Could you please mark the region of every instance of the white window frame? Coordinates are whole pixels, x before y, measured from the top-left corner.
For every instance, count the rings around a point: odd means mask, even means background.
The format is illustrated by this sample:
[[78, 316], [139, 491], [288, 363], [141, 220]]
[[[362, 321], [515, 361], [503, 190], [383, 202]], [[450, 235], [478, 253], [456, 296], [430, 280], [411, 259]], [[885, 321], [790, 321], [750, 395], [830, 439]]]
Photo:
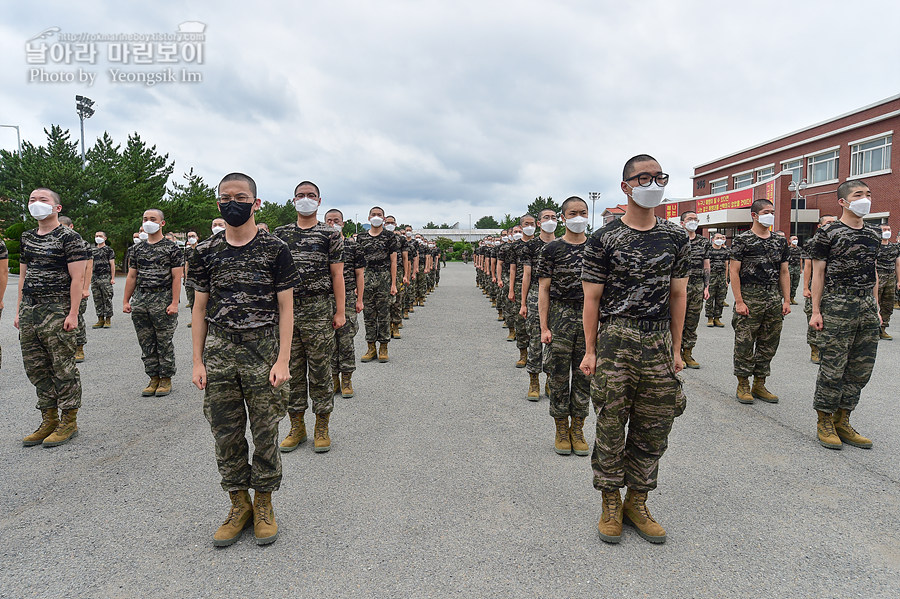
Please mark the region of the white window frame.
[[[797, 178], [791, 180], [798, 182], [798, 183], [802, 180], [803, 176], [804, 156], [801, 155], [791, 159], [781, 161], [781, 171], [790, 170], [790, 171], [799, 170]], [[799, 163], [798, 167], [788, 169], [787, 165], [795, 162]]]
[[[892, 171], [890, 166], [891, 162], [892, 143], [893, 131], [890, 131], [849, 142], [848, 145], [850, 149], [850, 173], [848, 180], [875, 176], [885, 174], [890, 174]], [[875, 148], [861, 151], [858, 150], [854, 151], [854, 147], [866, 143], [889, 138], [888, 142], [881, 147], [886, 150], [886, 168], [882, 168], [870, 171], [860, 172], [854, 173], [853, 170], [856, 165], [854, 158], [861, 153], [871, 151]]]
[[[775, 165], [776, 164], [773, 163], [754, 169], [755, 177], [756, 182], [758, 182], [771, 177], [775, 174]], [[763, 171], [770, 171], [764, 177], [762, 174]]]
[[[839, 182], [840, 146], [836, 146], [827, 148], [805, 156], [806, 160], [808, 187], [827, 185]], [[814, 171], [812, 167], [812, 161], [817, 158], [831, 153], [835, 153], [834, 159], [835, 163], [834, 172], [834, 177], [830, 179], [813, 182], [812, 178]]]
[[[728, 177], [722, 177], [722, 178], [710, 181], [709, 186], [710, 184], [710, 194], [712, 195], [728, 191]], [[725, 185], [724, 189], [717, 191], [713, 189], [716, 184], [722, 183], [726, 184]]]
[[[734, 174], [732, 177], [733, 189], [736, 190], [741, 189], [752, 186], [754, 182], [753, 178], [754, 172], [752, 169]], [[737, 181], [739, 177], [745, 177], [749, 174], [749, 183], [740, 187], [738, 187]]]

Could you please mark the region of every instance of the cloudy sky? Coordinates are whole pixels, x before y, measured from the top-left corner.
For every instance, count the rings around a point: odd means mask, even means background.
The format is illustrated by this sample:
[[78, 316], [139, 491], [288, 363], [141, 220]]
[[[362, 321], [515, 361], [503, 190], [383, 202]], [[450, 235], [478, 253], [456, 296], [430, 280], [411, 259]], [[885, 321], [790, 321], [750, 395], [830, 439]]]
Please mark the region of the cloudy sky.
[[[639, 152], [653, 153], [672, 176], [668, 196], [690, 196], [693, 165], [900, 93], [900, 37], [878, 23], [900, 23], [900, 4], [894, 1], [713, 2], [684, 0], [628, 2], [587, 1], [351, 0], [234, 3], [239, 9], [199, 2], [82, 2], [8, 3], [0, 29], [0, 123], [19, 125], [24, 139], [42, 144], [44, 127], [57, 123], [78, 133], [74, 94], [85, 94], [96, 101], [96, 115], [85, 123], [88, 141], [107, 131], [120, 143], [134, 131], [174, 159], [176, 177], [192, 167], [210, 183], [237, 169], [255, 177], [263, 200], [286, 201], [298, 180], [311, 179], [321, 186], [324, 206], [341, 208], [350, 219], [376, 204], [417, 227], [429, 221], [467, 224], [484, 215], [520, 214], [537, 195], [557, 198], [602, 192], [596, 211], [623, 200], [618, 187], [623, 161]], [[186, 20], [205, 23], [204, 62], [171, 65], [178, 76], [183, 68], [200, 74], [203, 82], [148, 85], [111, 81], [110, 67], [125, 73], [160, 72], [169, 65], [108, 64], [109, 43], [97, 43], [97, 63], [26, 64], [26, 42], [51, 26], [63, 33], [173, 33]], [[57, 73], [93, 72], [94, 84], [34, 81], [33, 67]], [[15, 130], [0, 128], [0, 148], [15, 149]], [[46, 42], [60, 41], [56, 32]]]

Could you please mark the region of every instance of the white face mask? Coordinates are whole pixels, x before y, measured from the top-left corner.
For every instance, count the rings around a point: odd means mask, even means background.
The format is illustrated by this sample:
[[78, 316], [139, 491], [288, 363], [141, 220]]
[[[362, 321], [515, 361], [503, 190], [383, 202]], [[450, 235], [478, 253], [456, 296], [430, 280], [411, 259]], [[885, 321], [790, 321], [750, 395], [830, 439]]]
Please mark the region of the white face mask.
[[521, 233], [514, 233], [513, 236], [513, 240], [517, 241], [522, 239], [523, 238], [523, 234]]
[[583, 233], [586, 229], [589, 220], [585, 217], [576, 216], [567, 219], [564, 223], [567, 229], [573, 233], [578, 234]]
[[98, 246], [99, 245], [105, 242], [105, 239], [101, 237], [95, 237], [95, 242]]
[[212, 232], [214, 235], [219, 233], [223, 231], [225, 231], [225, 227], [219, 226], [215, 226], [213, 227], [212, 228]]
[[139, 234], [139, 240], [146, 240], [150, 237], [149, 236], [146, 232], [142, 231]]
[[525, 236], [533, 236], [536, 230], [536, 226], [526, 226], [524, 227], [523, 228], [523, 232]]
[[499, 246], [501, 245], [501, 241], [494, 241], [494, 246]]
[[889, 231], [883, 231], [882, 234], [882, 239], [889, 240], [891, 237], [891, 232]]
[[713, 244], [717, 247], [721, 247], [725, 242], [726, 241], [721, 239], [717, 239], [713, 241]]
[[133, 242], [135, 245], [141, 242], [142, 241], [140, 237], [135, 237], [134, 239], [133, 237]]
[[501, 241], [503, 242], [507, 242], [509, 239], [510, 238], [506, 235], [505, 235], [501, 237]]
[[30, 214], [37, 220], [43, 220], [49, 216], [54, 212], [55, 206], [42, 202], [37, 201], [28, 205]]
[[306, 197], [295, 199], [294, 203], [296, 211], [303, 216], [310, 216], [316, 213], [319, 204], [319, 200]]
[[640, 206], [644, 208], [654, 208], [660, 205], [664, 198], [665, 190], [665, 186], [659, 186], [654, 180], [650, 186], [644, 187], [640, 186], [632, 187], [632, 199]]
[[198, 239], [195, 237], [189, 237], [188, 239], [188, 243], [192, 245], [197, 243]]
[[342, 232], [343, 226], [337, 223], [335, 223], [331, 225], [333, 229], [339, 232]]
[[685, 222], [685, 228], [689, 231], [693, 232], [696, 231], [699, 225], [698, 221], [689, 221]]
[[860, 217], [864, 217], [870, 212], [871, 204], [871, 200], [868, 198], [861, 198], [856, 200], [851, 201], [849, 205], [849, 210], [855, 214]]
[[796, 239], [792, 239], [791, 241], [791, 245], [796, 246], [798, 245], [798, 240]]
[[145, 221], [142, 225], [143, 230], [149, 234], [154, 234], [160, 230], [160, 224], [152, 221]]
[[555, 233], [557, 226], [557, 221], [552, 219], [548, 220], [542, 221], [540, 226], [543, 231], [547, 233]]
[[412, 232], [406, 232], [405, 235], [407, 238], [411, 239], [413, 236]]
[[381, 227], [384, 222], [383, 217], [374, 216], [369, 219], [370, 224], [374, 227]]
[[758, 216], [758, 220], [760, 224], [764, 225], [765, 227], [769, 227], [773, 226], [775, 221], [775, 216], [773, 212], [768, 214], [763, 214]]
[[396, 225], [392, 223], [389, 223], [384, 225], [385, 230], [389, 232], [394, 232], [395, 228], [396, 230]]

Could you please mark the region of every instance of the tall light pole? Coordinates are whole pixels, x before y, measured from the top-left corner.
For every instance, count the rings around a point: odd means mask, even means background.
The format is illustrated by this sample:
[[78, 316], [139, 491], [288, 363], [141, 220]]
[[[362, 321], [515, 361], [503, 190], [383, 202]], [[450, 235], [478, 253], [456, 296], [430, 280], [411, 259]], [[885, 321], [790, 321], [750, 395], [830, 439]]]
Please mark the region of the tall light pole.
[[20, 158], [21, 156], [22, 149], [21, 140], [20, 129], [18, 125], [0, 124], [0, 127], [13, 128], [17, 131], [17, 140], [18, 154]]
[[81, 149], [83, 169], [85, 165], [85, 154], [84, 131], [84, 120], [93, 116], [95, 111], [92, 107], [95, 102], [86, 96], [76, 95], [76, 109], [80, 119], [81, 139]]
[[589, 192], [589, 198], [592, 202], [591, 213], [591, 228], [592, 232], [595, 230], [594, 227], [595, 202], [603, 195], [599, 192]]
[[801, 197], [800, 192], [808, 187], [806, 179], [802, 179], [798, 182], [792, 180], [788, 187], [788, 189], [793, 195], [792, 201], [794, 210], [794, 230], [793, 234], [799, 238], [799, 200]]

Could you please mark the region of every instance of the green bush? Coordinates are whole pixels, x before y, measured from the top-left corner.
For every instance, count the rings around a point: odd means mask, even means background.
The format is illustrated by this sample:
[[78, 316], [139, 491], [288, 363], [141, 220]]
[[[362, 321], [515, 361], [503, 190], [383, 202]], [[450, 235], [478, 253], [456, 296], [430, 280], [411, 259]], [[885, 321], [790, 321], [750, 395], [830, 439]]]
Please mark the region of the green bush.
[[5, 243], [7, 250], [10, 255], [19, 253], [21, 245], [21, 242], [16, 240], [7, 240], [3, 243]]
[[9, 259], [9, 272], [15, 274], [19, 274], [20, 270], [19, 266], [18, 255], [16, 255], [16, 260], [11, 257]]
[[5, 236], [10, 240], [16, 241], [20, 241], [22, 233], [26, 230], [26, 224], [23, 222], [19, 222], [14, 224], [7, 228], [5, 232]]

